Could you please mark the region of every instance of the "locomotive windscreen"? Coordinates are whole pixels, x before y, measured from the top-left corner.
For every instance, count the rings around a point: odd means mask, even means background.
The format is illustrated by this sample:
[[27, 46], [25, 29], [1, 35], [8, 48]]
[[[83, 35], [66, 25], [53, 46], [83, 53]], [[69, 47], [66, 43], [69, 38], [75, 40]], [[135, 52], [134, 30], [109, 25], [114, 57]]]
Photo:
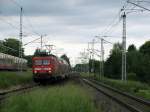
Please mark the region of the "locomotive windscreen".
[[34, 65], [49, 65], [50, 64], [50, 60], [34, 60]]

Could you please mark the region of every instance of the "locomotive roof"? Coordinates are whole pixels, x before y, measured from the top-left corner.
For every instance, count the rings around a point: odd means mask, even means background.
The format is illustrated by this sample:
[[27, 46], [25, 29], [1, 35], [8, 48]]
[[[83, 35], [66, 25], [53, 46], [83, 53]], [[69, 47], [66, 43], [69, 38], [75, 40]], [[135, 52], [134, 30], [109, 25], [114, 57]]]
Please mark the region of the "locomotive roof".
[[32, 57], [37, 59], [44, 58], [48, 58], [52, 57], [56, 58], [60, 61], [64, 61], [62, 62], [67, 63], [67, 61], [62, 58], [55, 56], [57, 55], [49, 54], [51, 55], [43, 56], [38, 56]]
[[58, 58], [58, 57], [52, 54], [48, 55], [42, 56], [35, 56], [32, 58], [44, 58], [53, 57]]

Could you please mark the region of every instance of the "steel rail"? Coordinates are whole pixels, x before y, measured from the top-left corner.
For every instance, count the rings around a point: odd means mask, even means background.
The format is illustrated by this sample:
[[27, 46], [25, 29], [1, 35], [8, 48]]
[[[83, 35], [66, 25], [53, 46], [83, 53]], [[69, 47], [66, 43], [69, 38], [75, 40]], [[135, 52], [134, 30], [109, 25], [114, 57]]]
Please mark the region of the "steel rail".
[[95, 83], [100, 85], [113, 91], [123, 95], [137, 101], [144, 104], [149, 106], [150, 108], [150, 101], [142, 99], [143, 98], [139, 98], [130, 94], [126, 93], [111, 87], [110, 86], [103, 83], [101, 83], [95, 80], [93, 80], [89, 79], [93, 82], [95, 82]]
[[[102, 93], [106, 96], [117, 102], [117, 103], [122, 105], [123, 106], [127, 109], [133, 112], [148, 112], [143, 110], [142, 110], [136, 106], [134, 105], [132, 105], [123, 100], [122, 100], [118, 98], [117, 99], [117, 95], [114, 95], [107, 92], [109, 91], [105, 92], [107, 91], [103, 89], [102, 88], [102, 87], [108, 89], [106, 90], [112, 91], [114, 92], [114, 91], [106, 87], [102, 86], [101, 85], [96, 83], [92, 81], [87, 79], [83, 79], [83, 81], [89, 85], [94, 88], [98, 91]], [[127, 97], [126, 95], [122, 94], [121, 93], [122, 97]], [[139, 100], [133, 100], [137, 102]], [[128, 97], [129, 98], [131, 99], [132, 98]], [[119, 92], [118, 94], [120, 94]]]
[[9, 94], [15, 93], [27, 90], [38, 86], [38, 84], [34, 84], [30, 85], [22, 87], [15, 89], [6, 91], [0, 92], [0, 101], [5, 99], [10, 96], [7, 95]]

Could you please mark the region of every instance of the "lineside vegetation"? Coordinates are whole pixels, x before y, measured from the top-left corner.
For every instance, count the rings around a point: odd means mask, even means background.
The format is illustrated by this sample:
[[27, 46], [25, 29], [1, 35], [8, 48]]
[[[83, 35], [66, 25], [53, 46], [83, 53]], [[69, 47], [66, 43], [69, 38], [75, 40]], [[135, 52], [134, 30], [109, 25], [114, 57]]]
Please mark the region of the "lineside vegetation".
[[31, 69], [29, 72], [29, 70], [26, 72], [21, 72], [23, 73], [18, 72], [8, 71], [0, 72], [0, 89], [6, 89], [13, 86], [27, 84], [32, 82], [32, 74]]
[[97, 112], [95, 107], [94, 106], [91, 96], [86, 93], [88, 92], [85, 91], [79, 86], [72, 84], [69, 83], [69, 84], [63, 86], [47, 87], [42, 88], [38, 90], [33, 91], [29, 93], [26, 93], [22, 95], [13, 96], [11, 97], [7, 100], [5, 102], [2, 106], [1, 112]]
[[[111, 79], [104, 77], [103, 78], [99, 80], [99, 74], [95, 74], [96, 78], [95, 76], [96, 80], [98, 80], [103, 83], [110, 85], [110, 86], [125, 92], [127, 92], [137, 96], [142, 97], [146, 99], [149, 99], [150, 101], [150, 87], [149, 85], [145, 83], [141, 83], [140, 81], [136, 81], [128, 80], [125, 82], [121, 80]], [[82, 73], [81, 72], [81, 76], [85, 77], [89, 77], [89, 76], [93, 78], [94, 76], [94, 74]]]

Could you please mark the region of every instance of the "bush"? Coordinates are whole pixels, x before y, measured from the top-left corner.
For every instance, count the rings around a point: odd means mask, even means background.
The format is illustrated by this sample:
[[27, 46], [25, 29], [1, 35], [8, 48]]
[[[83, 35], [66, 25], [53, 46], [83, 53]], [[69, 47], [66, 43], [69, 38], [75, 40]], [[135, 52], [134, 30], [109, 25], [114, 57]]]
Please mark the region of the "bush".
[[133, 80], [134, 81], [138, 80], [137, 75], [136, 77], [136, 73], [128, 73], [127, 76], [128, 81], [129, 80]]

